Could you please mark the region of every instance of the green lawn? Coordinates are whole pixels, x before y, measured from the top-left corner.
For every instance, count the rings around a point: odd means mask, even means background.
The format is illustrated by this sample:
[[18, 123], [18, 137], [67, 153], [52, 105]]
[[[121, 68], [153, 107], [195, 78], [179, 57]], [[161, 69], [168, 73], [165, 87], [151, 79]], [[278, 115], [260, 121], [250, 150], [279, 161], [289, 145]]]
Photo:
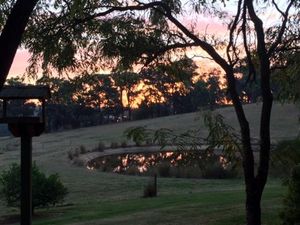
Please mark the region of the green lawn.
[[[155, 224], [173, 225], [178, 224], [203, 224], [224, 225], [244, 224], [244, 188], [242, 180], [215, 180], [159, 178], [159, 198], [145, 199], [141, 198], [144, 186], [149, 182], [149, 178], [143, 177], [126, 176], [89, 170], [72, 164], [68, 159], [67, 152], [81, 145], [91, 149], [101, 141], [108, 143], [112, 141], [120, 141], [124, 139], [123, 132], [126, 128], [133, 126], [147, 125], [153, 128], [167, 127], [177, 130], [184, 130], [190, 128], [203, 128], [203, 135], [206, 135], [202, 120], [194, 120], [198, 117], [202, 117], [199, 112], [147, 120], [129, 122], [74, 130], [43, 135], [33, 139], [33, 157], [42, 170], [48, 173], [57, 172], [70, 191], [64, 206], [52, 209], [38, 211], [34, 224], [122, 224], [134, 225]], [[299, 126], [298, 119], [299, 111], [296, 106], [275, 104], [272, 116], [272, 139], [277, 140], [297, 137]], [[281, 199], [284, 192], [280, 180], [270, 180], [263, 199], [263, 212], [265, 224], [276, 224], [278, 217], [278, 211], [281, 206]], [[10, 163], [19, 161], [19, 139], [11, 138], [1, 138], [0, 143], [0, 170], [6, 168]], [[259, 112], [260, 105], [247, 105], [246, 107], [250, 122], [254, 124], [252, 128], [252, 134], [257, 137]], [[229, 107], [218, 110], [232, 126], [238, 127], [233, 109]], [[14, 215], [19, 212], [15, 209], [8, 208], [0, 201], [0, 222], [7, 215]]]
[[[74, 193], [67, 199], [68, 206], [58, 207], [47, 210], [39, 210], [33, 224], [40, 225], [78, 224], [82, 225], [101, 224], [114, 224], [127, 225], [138, 224], [142, 225], [171, 224], [195, 224], [219, 225], [223, 224], [228, 225], [239, 225], [244, 224], [244, 194], [242, 180], [193, 180], [183, 179], [161, 178], [158, 180], [159, 186], [159, 196], [156, 198], [141, 198], [144, 184], [148, 182], [149, 178], [124, 176], [120, 175], [112, 175], [111, 186], [108, 187], [109, 177], [102, 173], [98, 172], [94, 172], [97, 177], [102, 178], [103, 185], [99, 184], [99, 190], [90, 190], [91, 186], [87, 185], [85, 194], [77, 192], [73, 189], [69, 189]], [[266, 189], [263, 199], [263, 217], [265, 224], [270, 224], [274, 225], [279, 224], [278, 213], [281, 206], [281, 197], [284, 190], [281, 186], [279, 180], [271, 180]]]

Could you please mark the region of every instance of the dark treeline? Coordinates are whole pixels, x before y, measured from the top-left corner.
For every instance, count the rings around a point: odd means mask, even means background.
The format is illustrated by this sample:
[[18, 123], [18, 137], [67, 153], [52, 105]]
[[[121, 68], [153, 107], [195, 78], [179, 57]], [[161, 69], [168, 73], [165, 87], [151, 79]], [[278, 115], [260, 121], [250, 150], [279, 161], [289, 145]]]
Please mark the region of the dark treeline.
[[[215, 69], [208, 73], [198, 74], [195, 71], [197, 68], [191, 60], [181, 61], [172, 64], [172, 66], [161, 65], [153, 69], [142, 70], [140, 73], [128, 72], [119, 72], [108, 74], [82, 75], [67, 79], [58, 77], [44, 76], [36, 81], [36, 85], [49, 85], [51, 90], [52, 95], [47, 105], [47, 126], [48, 132], [98, 125], [129, 120], [134, 120], [158, 117], [184, 113], [194, 112], [202, 108], [213, 109], [221, 105], [228, 103], [226, 89], [220, 78], [222, 76], [219, 70]], [[246, 82], [242, 76], [238, 81], [238, 86], [241, 98], [246, 103], [252, 103], [259, 100], [260, 94], [257, 89], [252, 87], [258, 84], [253, 84], [251, 89], [248, 85], [241, 85]], [[21, 114], [27, 114], [33, 111], [39, 114], [39, 108], [33, 103], [27, 103], [25, 107], [20, 107], [21, 102], [15, 102], [10, 107], [11, 111], [16, 115]], [[11, 85], [24, 85], [22, 79], [18, 78], [12, 78], [6, 82]]]

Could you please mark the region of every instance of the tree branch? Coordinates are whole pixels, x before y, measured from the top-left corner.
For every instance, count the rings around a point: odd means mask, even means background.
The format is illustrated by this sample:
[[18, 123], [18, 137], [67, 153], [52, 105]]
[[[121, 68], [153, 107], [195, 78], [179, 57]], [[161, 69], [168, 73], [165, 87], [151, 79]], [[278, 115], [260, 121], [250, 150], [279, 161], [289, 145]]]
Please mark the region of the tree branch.
[[226, 50], [227, 56], [229, 63], [230, 64], [232, 65], [233, 64], [230, 54], [230, 48], [233, 48], [233, 51], [235, 51], [235, 48], [233, 46], [233, 35], [235, 30], [236, 30], [238, 22], [239, 22], [239, 20], [241, 12], [241, 8], [242, 0], [240, 0], [238, 1], [237, 12], [235, 18], [232, 23], [230, 27], [229, 42], [229, 43]]
[[260, 64], [261, 86], [262, 96], [263, 100], [262, 107], [260, 122], [260, 152], [259, 163], [256, 177], [255, 178], [255, 183], [253, 188], [257, 189], [257, 197], [261, 197], [262, 192], [266, 183], [269, 169], [270, 147], [270, 121], [271, 113], [273, 98], [271, 91], [270, 84], [270, 72], [271, 74], [270, 65], [270, 59], [267, 53], [263, 25], [263, 23], [256, 13], [253, 6], [253, 0], [245, 0], [247, 7], [251, 19], [254, 24], [257, 40], [257, 51], [259, 59]]
[[248, 73], [248, 77], [246, 83], [248, 83], [248, 82], [256, 79], [256, 70], [252, 60], [251, 52], [250, 51], [247, 42], [248, 44], [247, 32], [247, 28], [246, 23], [247, 25], [247, 21], [246, 14], [247, 16], [246, 4], [244, 4], [243, 8], [243, 12], [242, 19], [243, 17], [242, 28], [241, 26], [243, 37], [243, 43], [246, 55], [249, 70]]
[[94, 14], [84, 18], [80, 19], [76, 19], [77, 23], [81, 23], [100, 17], [106, 16], [111, 13], [114, 12], [137, 11], [141, 11], [149, 9], [154, 9], [156, 10], [165, 16], [178, 28], [188, 37], [192, 40], [193, 40], [195, 44], [199, 46], [209, 54], [224, 70], [228, 70], [229, 65], [228, 64], [216, 51], [211, 45], [204, 41], [200, 39], [186, 28], [183, 24], [178, 21], [172, 14], [172, 12], [168, 5], [164, 4], [166, 3], [155, 1], [157, 2], [146, 3], [142, 3], [138, 5], [120, 6], [104, 6], [109, 9], [108, 10]]
[[155, 52], [149, 52], [149, 54], [152, 54], [150, 58], [147, 59], [146, 64], [147, 65], [148, 65], [160, 55], [161, 55], [169, 51], [170, 50], [178, 49], [183, 48], [193, 47], [198, 46], [197, 44], [193, 42], [194, 43], [175, 43], [171, 45], [168, 45], [156, 50]]
[[279, 31], [278, 35], [275, 40], [273, 44], [271, 45], [267, 54], [269, 56], [274, 53], [275, 50], [280, 43], [281, 43], [284, 32], [285, 32], [288, 20], [289, 11], [291, 7], [294, 2], [294, 0], [291, 0], [287, 7], [285, 12], [282, 12], [278, 7], [274, 0], [272, 0], [272, 2], [275, 6], [276, 8], [281, 14], [283, 18], [282, 24]]

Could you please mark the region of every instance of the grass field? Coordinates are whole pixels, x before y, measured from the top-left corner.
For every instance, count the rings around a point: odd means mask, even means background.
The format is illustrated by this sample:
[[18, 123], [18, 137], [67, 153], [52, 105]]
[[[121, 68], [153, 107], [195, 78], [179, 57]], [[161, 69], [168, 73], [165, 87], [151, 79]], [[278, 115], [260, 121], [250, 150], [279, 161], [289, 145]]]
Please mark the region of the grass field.
[[[62, 224], [91, 225], [96, 224], [145, 225], [165, 224], [217, 225], [221, 224], [236, 225], [244, 224], [244, 188], [242, 180], [218, 180], [159, 178], [159, 197], [152, 199], [142, 199], [143, 188], [149, 181], [148, 177], [128, 176], [86, 170], [85, 168], [72, 165], [67, 156], [68, 151], [82, 145], [88, 148], [94, 148], [101, 140], [107, 144], [113, 141], [120, 141], [124, 139], [123, 132], [127, 127], [146, 125], [152, 128], [166, 127], [177, 130], [183, 130], [191, 128], [203, 128], [203, 136], [207, 133], [201, 119], [195, 120], [196, 117], [201, 117], [201, 113], [192, 113], [161, 118], [108, 125], [42, 135], [33, 140], [33, 158], [41, 168], [48, 173], [58, 172], [70, 192], [64, 206], [52, 209], [38, 211], [37, 215], [34, 220], [34, 224], [49, 225]], [[293, 105], [283, 105], [275, 104], [272, 116], [272, 123], [271, 132], [273, 141], [297, 137], [299, 131], [298, 108]], [[281, 206], [281, 200], [284, 190], [280, 180], [271, 179], [268, 183], [263, 199], [263, 213], [265, 224], [278, 224], [278, 212]], [[0, 143], [0, 170], [6, 168], [10, 163], [19, 161], [19, 139], [11, 138], [1, 138]], [[246, 105], [246, 110], [251, 124], [255, 124], [251, 129], [254, 137], [258, 136], [259, 105]], [[18, 210], [5, 207], [4, 203], [0, 201], [0, 225], [9, 216], [18, 214]], [[232, 126], [237, 127], [233, 109], [229, 107], [218, 110]]]

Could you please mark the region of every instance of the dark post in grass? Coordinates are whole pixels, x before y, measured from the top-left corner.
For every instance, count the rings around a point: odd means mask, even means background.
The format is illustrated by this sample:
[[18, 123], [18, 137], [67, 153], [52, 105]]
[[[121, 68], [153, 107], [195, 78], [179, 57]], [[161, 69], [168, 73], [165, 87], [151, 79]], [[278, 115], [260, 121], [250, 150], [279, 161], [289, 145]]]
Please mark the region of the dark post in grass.
[[155, 172], [154, 177], [154, 191], [156, 197], [157, 195], [157, 175]]
[[[45, 99], [50, 98], [50, 89], [46, 86], [4, 86], [0, 94], [0, 99], [2, 99], [2, 117], [0, 117], [0, 123], [6, 123], [11, 133], [16, 137], [21, 137], [21, 225], [31, 225], [32, 219], [32, 176], [31, 172], [32, 164], [32, 137], [40, 135], [44, 130], [45, 126]], [[42, 103], [41, 110], [37, 111], [30, 107], [26, 106], [26, 100], [30, 100], [33, 99], [37, 99]]]

